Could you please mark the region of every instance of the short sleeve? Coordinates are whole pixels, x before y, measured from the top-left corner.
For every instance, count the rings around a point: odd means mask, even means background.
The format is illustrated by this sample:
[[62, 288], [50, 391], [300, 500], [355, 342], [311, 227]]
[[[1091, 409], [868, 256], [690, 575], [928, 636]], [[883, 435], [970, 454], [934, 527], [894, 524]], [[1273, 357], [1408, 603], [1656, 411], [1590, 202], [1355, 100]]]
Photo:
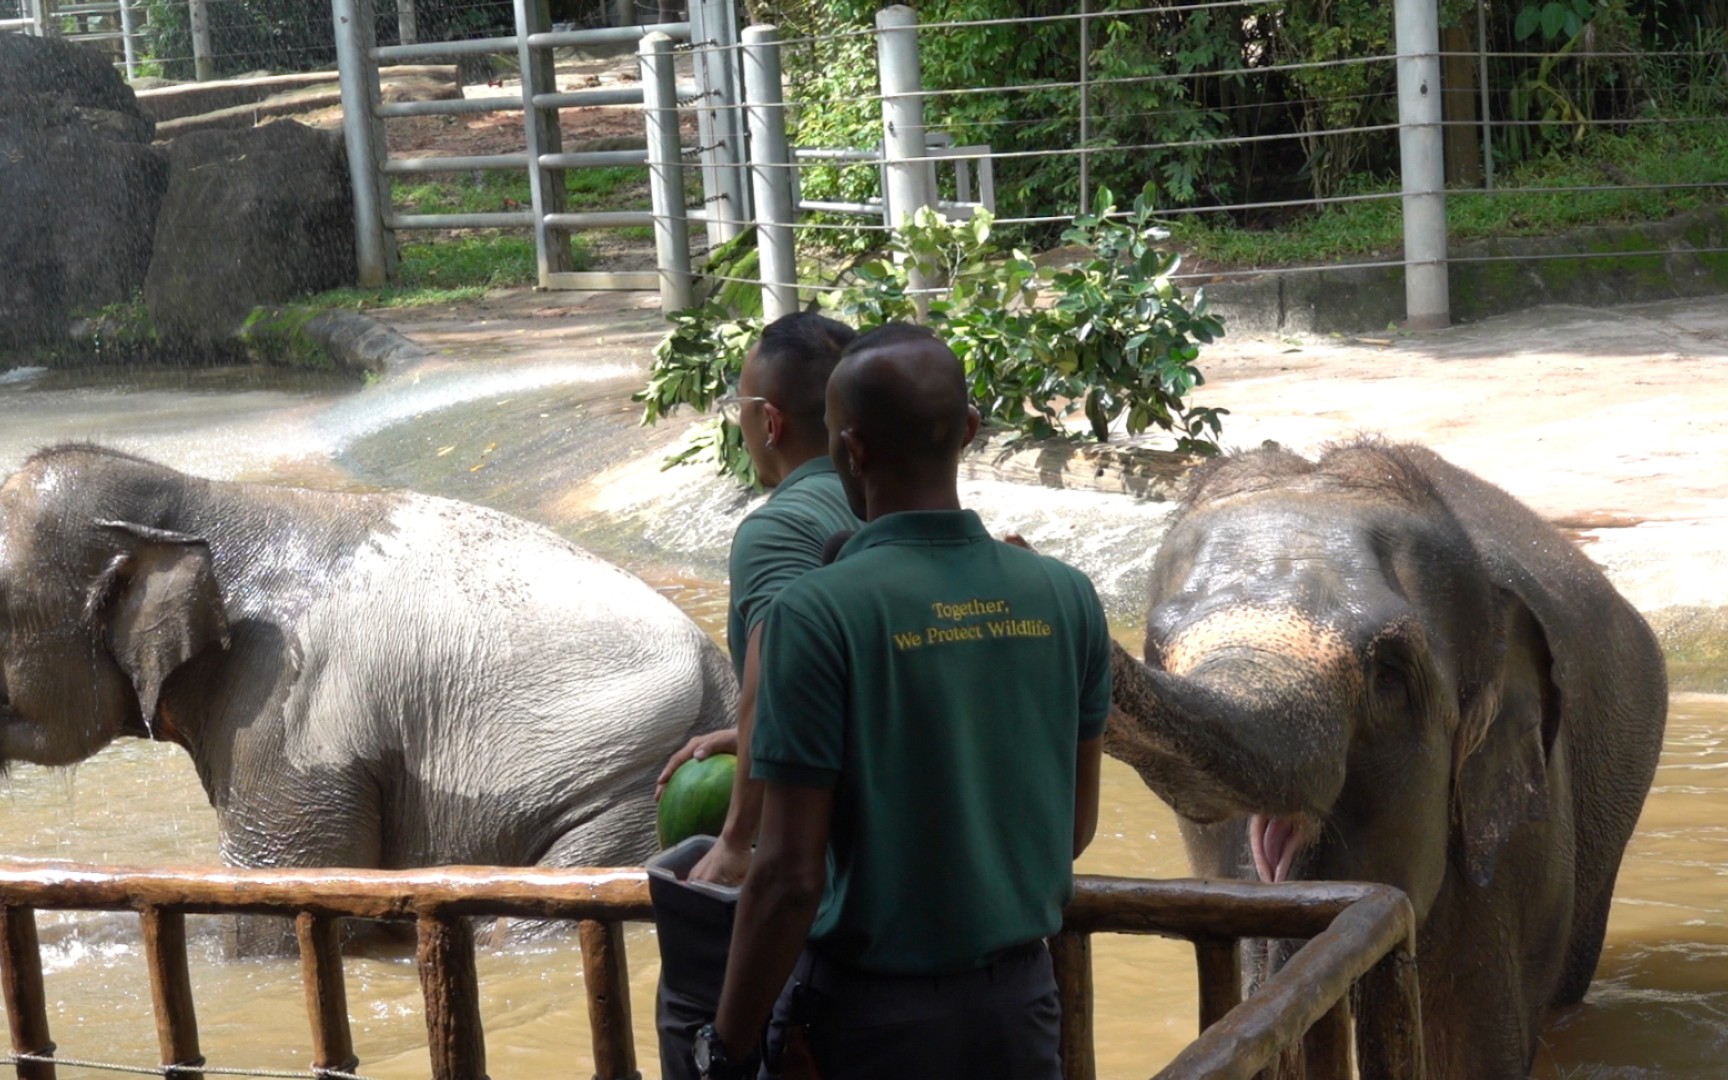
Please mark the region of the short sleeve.
[[1111, 670], [1112, 642], [1103, 608], [1089, 579], [1076, 572], [1080, 585], [1081, 601], [1084, 606], [1084, 626], [1082, 667], [1079, 738], [1083, 741], [1098, 737], [1103, 733], [1111, 706], [1112, 680]]
[[734, 650], [741, 650], [779, 592], [792, 582], [820, 565], [821, 544], [775, 512], [765, 508], [742, 522], [736, 534], [729, 563], [730, 585], [734, 606], [739, 616], [743, 640], [730, 643]]
[[771, 604], [762, 631], [761, 679], [751, 745], [752, 779], [803, 786], [829, 788], [836, 786], [844, 757], [846, 710], [847, 665], [837, 625], [796, 601]]

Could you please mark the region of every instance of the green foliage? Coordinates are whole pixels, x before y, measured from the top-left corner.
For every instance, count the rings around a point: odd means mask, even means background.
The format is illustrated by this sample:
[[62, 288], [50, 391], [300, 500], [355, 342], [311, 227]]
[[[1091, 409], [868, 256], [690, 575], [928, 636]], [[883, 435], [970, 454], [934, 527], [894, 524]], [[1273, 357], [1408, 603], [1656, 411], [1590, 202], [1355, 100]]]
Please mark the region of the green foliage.
[[[709, 301], [704, 306], [670, 315], [673, 328], [656, 347], [648, 384], [631, 399], [643, 405], [642, 423], [645, 427], [671, 415], [679, 405], [687, 405], [706, 412], [739, 379], [747, 352], [762, 332], [763, 320], [759, 314], [739, 316], [717, 301]], [[738, 426], [717, 416], [694, 427], [682, 446], [666, 459], [665, 468], [700, 460], [715, 460], [720, 474], [729, 475], [750, 487], [757, 481]]]
[[[1190, 303], [1170, 278], [1179, 260], [1155, 246], [1164, 234], [1152, 225], [1154, 206], [1150, 187], [1118, 218], [1111, 191], [1098, 191], [1096, 212], [1078, 217], [1062, 239], [1088, 250], [1079, 263], [1061, 268], [1040, 267], [1018, 248], [1003, 253], [993, 241], [992, 216], [980, 209], [969, 221], [949, 221], [930, 208], [921, 209], [882, 254], [858, 264], [845, 286], [823, 295], [823, 305], [861, 328], [920, 317], [914, 274], [941, 285], [940, 294], [928, 300], [926, 318], [964, 363], [974, 401], [989, 424], [1010, 429], [1020, 438], [1073, 437], [1067, 421], [1082, 413], [1092, 437], [1105, 441], [1116, 423], [1135, 436], [1153, 427], [1175, 434], [1179, 451], [1214, 454], [1223, 410], [1189, 405], [1185, 399], [1204, 380], [1195, 364], [1201, 346], [1224, 332], [1198, 293]], [[706, 411], [741, 371], [745, 353], [761, 331], [760, 316], [738, 317], [717, 302], [674, 316], [674, 328], [657, 347], [649, 384], [634, 399], [644, 404], [643, 424], [654, 423], [684, 403]], [[667, 465], [713, 456], [722, 472], [747, 478], [748, 461], [734, 426], [723, 423], [702, 429]]]
[[1528, 39], [1540, 29], [1543, 41], [1550, 42], [1562, 38], [1570, 40], [1578, 36], [1587, 22], [1595, 15], [1595, 5], [1589, 0], [1539, 0], [1526, 4], [1519, 10], [1514, 23], [1514, 37], [1521, 41]]
[[[1231, 194], [1235, 163], [1197, 143], [1230, 132], [1218, 103], [1241, 80], [1156, 78], [1243, 66], [1231, 19], [1205, 11], [1191, 18], [1148, 15], [1139, 0], [1101, 0], [1091, 23], [1090, 94], [1091, 181], [1136, 190], [1156, 176], [1167, 204], [1184, 204]], [[963, 144], [988, 144], [1000, 154], [1074, 145], [1081, 57], [1078, 21], [1062, 20], [1028, 27], [1011, 25], [962, 26], [920, 36], [923, 83], [936, 92], [925, 100], [927, 125]], [[856, 32], [872, 25], [878, 4], [870, 0], [788, 0], [755, 5], [755, 16], [778, 23], [787, 38], [817, 38], [786, 53], [788, 101], [807, 103], [791, 115], [791, 138], [800, 146], [869, 149], [882, 138], [873, 38]], [[1045, 215], [1051, 206], [1080, 202], [1080, 174], [1075, 157], [1055, 155], [1001, 158], [994, 164], [998, 211], [1004, 218]], [[930, 24], [1071, 13], [1073, 5], [1047, 0], [933, 0], [919, 5], [919, 20]], [[866, 162], [802, 168], [799, 173], [805, 197], [857, 202], [880, 194], [877, 166]], [[873, 240], [854, 231], [813, 232], [807, 239], [859, 252]], [[967, 92], [996, 87], [1014, 87], [1002, 93]], [[1018, 228], [1016, 238], [1038, 238]], [[1111, 17], [1117, 8], [1138, 13]]]

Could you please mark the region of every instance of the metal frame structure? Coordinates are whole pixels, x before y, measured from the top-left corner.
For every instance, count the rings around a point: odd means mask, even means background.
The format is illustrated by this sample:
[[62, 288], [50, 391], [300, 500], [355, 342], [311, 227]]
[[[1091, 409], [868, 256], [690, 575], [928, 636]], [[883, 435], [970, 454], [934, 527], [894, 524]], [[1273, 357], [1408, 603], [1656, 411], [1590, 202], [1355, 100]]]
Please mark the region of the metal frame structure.
[[[351, 1032], [337, 922], [345, 916], [415, 923], [433, 1080], [484, 1080], [487, 1061], [470, 915], [577, 920], [597, 1077], [623, 1079], [637, 1074], [623, 923], [652, 919], [645, 873], [641, 869], [443, 868], [404, 871], [232, 870], [145, 871], [55, 864], [0, 866], [0, 985], [10, 1029], [13, 1065], [20, 1080], [54, 1080], [61, 1058], [51, 1038], [36, 924], [36, 910], [132, 910], [140, 915], [163, 1072], [176, 1080], [201, 1080], [204, 1073], [186, 945], [186, 914], [241, 913], [294, 917], [316, 1075], [351, 1074], [359, 1067]], [[1250, 1080], [1285, 1054], [1301, 1053], [1310, 1080], [1347, 1080], [1353, 1029], [1357, 1074], [1362, 1080], [1423, 1080], [1425, 1069], [1413, 910], [1402, 892], [1385, 885], [1171, 881], [1079, 876], [1061, 931], [1050, 941], [1061, 1008], [1061, 1055], [1063, 1080], [1093, 1080], [1091, 936], [1097, 933], [1153, 934], [1189, 940], [1195, 945], [1200, 987], [1200, 1037], [1157, 1074], [1158, 1080]], [[1307, 940], [1283, 968], [1244, 997], [1237, 951], [1241, 939]]]
[[[17, 31], [39, 36], [60, 36], [67, 40], [96, 43], [120, 40], [122, 47], [122, 65], [127, 79], [135, 78], [137, 70], [137, 42], [141, 35], [141, 15], [145, 10], [139, 0], [21, 0], [20, 17], [0, 20], [0, 31]], [[100, 29], [61, 33], [57, 25], [60, 18], [116, 20], [118, 24]]]
[[[661, 216], [653, 210], [573, 213], [565, 207], [563, 175], [567, 169], [624, 165], [656, 166], [652, 173], [667, 182], [669, 169], [648, 150], [567, 153], [562, 150], [558, 114], [562, 108], [647, 103], [645, 86], [559, 91], [553, 77], [552, 49], [644, 40], [656, 34], [670, 41], [692, 39], [694, 22], [553, 32], [547, 0], [515, 0], [517, 34], [483, 39], [383, 46], [376, 44], [373, 0], [332, 0], [351, 175], [355, 196], [359, 279], [366, 287], [382, 284], [392, 273], [393, 233], [399, 230], [481, 227], [526, 227], [534, 230], [540, 287], [551, 289], [655, 289], [665, 276], [689, 276], [687, 243], [679, 266], [676, 250], [665, 248], [659, 272], [582, 272], [572, 268], [569, 239], [572, 230], [658, 225]], [[380, 100], [379, 67], [382, 63], [496, 53], [515, 54], [522, 74], [521, 96], [387, 104]], [[390, 158], [385, 149], [382, 120], [399, 116], [467, 115], [519, 111], [524, 117], [525, 150], [515, 153], [459, 157]], [[392, 176], [438, 172], [527, 169], [533, 205], [522, 211], [463, 214], [400, 214], [389, 207]], [[676, 97], [713, 97], [703, 80], [713, 76], [707, 65], [698, 63], [696, 84], [673, 85]], [[739, 168], [719, 158], [713, 183], [738, 185]], [[706, 40], [714, 52], [734, 63], [735, 42]], [[680, 195], [665, 206], [672, 216], [688, 216]], [[692, 8], [731, 7], [722, 0], [696, 0]]]

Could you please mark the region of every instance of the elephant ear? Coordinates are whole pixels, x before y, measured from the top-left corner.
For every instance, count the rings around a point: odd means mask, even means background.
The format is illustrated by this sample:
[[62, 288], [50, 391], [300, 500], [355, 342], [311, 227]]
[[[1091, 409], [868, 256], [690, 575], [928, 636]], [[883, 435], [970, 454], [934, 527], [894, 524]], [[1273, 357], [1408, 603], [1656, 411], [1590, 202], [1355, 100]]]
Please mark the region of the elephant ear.
[[214, 576], [208, 543], [199, 537], [126, 522], [102, 521], [96, 524], [124, 535], [124, 550], [110, 562], [89, 591], [88, 613], [103, 620], [109, 650], [134, 686], [143, 721], [154, 737], [157, 704], [163, 684], [174, 670], [212, 645], [228, 646], [227, 623], [220, 590]]
[[1554, 678], [1552, 657], [1540, 624], [1516, 596], [1497, 590], [1504, 614], [1502, 634], [1496, 648], [1503, 659], [1490, 684], [1480, 689], [1464, 707], [1456, 751], [1454, 807], [1462, 840], [1462, 853], [1468, 877], [1480, 888], [1491, 884], [1501, 850], [1518, 827], [1547, 819], [1549, 812], [1548, 763], [1560, 717], [1560, 691]]

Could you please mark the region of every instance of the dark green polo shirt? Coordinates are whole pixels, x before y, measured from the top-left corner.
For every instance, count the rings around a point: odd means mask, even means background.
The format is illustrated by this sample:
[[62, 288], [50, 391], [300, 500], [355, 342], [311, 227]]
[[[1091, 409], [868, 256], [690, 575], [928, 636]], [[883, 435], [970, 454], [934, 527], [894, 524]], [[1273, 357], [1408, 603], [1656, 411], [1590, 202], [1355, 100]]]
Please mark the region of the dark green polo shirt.
[[746, 517], [735, 532], [729, 559], [730, 595], [727, 638], [735, 673], [741, 681], [749, 635], [762, 619], [771, 601], [786, 585], [819, 566], [824, 543], [836, 532], [859, 528], [860, 522], [852, 513], [831, 459], [824, 456], [805, 462], [783, 479], [763, 505]]
[[1102, 608], [1087, 577], [1057, 560], [994, 541], [972, 511], [895, 513], [868, 524], [846, 545], [837, 561], [788, 585], [770, 609], [763, 633], [763, 673], [752, 744], [753, 776], [770, 782], [834, 788], [828, 888], [811, 934], [812, 947], [840, 962], [883, 973], [935, 974], [974, 968], [1002, 949], [1054, 933], [1070, 895], [1077, 744], [1102, 732], [1110, 701], [1110, 641]]

